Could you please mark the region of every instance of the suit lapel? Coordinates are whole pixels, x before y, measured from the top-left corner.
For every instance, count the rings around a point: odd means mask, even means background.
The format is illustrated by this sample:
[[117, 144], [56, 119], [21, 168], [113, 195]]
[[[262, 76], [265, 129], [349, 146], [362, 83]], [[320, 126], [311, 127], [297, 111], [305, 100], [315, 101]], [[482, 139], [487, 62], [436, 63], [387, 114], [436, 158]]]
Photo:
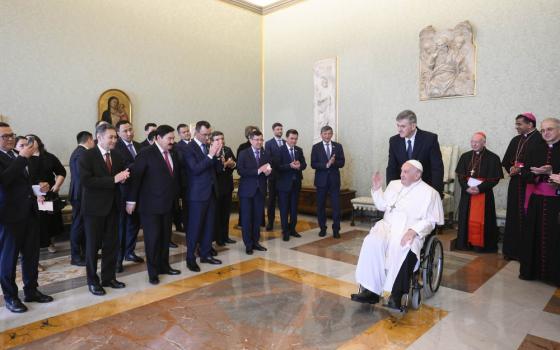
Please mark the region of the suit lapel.
[[[99, 147], [96, 146], [95, 151], [95, 155], [98, 160], [99, 165], [100, 165], [104, 172], [105, 173], [110, 176], [112, 175], [108, 170], [106, 165], [105, 160], [99, 148]], [[112, 158], [111, 156], [111, 160], [112, 162]]]
[[419, 129], [417, 129], [417, 130], [414, 142], [412, 157], [412, 159], [417, 159], [418, 154], [420, 149], [422, 145], [422, 135]]

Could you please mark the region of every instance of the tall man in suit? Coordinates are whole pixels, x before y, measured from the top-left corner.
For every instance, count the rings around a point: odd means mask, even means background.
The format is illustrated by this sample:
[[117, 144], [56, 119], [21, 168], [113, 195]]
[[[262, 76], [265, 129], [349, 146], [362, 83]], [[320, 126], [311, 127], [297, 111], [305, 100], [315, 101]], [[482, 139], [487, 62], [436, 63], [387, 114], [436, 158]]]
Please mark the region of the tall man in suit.
[[0, 283], [5, 301], [6, 308], [15, 313], [27, 312], [27, 308], [19, 299], [16, 281], [16, 269], [19, 253], [22, 257], [21, 263], [24, 288], [25, 302], [34, 302], [45, 303], [50, 302], [54, 299], [38, 291], [39, 236], [37, 200], [33, 193], [31, 180], [27, 168], [29, 159], [37, 150], [33, 143], [25, 147], [16, 155], [13, 151], [15, 144], [15, 135], [8, 123], [0, 122]]
[[397, 135], [391, 137], [389, 141], [389, 150], [388, 165], [386, 171], [386, 182], [400, 179], [400, 175], [402, 164], [411, 159], [420, 161], [423, 166], [422, 180], [431, 186], [443, 196], [443, 173], [444, 175], [443, 163], [437, 134], [421, 130], [417, 126], [417, 118], [414, 112], [410, 110], [404, 110], [398, 114], [396, 118], [398, 131]]
[[278, 173], [276, 186], [279, 192], [279, 205], [281, 220], [283, 240], [288, 241], [290, 236], [297, 237], [302, 237], [296, 232], [298, 201], [303, 177], [302, 173], [307, 166], [302, 149], [297, 146], [298, 134], [297, 130], [293, 129], [289, 129], [286, 133], [286, 144], [280, 148], [276, 154], [274, 163], [275, 169]]
[[171, 152], [174, 142], [174, 129], [168, 125], [161, 125], [156, 129], [157, 135], [154, 144], [144, 149], [136, 158], [132, 174], [132, 181], [128, 193], [126, 207], [127, 213], [132, 214], [136, 209], [139, 213], [144, 232], [147, 267], [150, 284], [159, 284], [159, 274], [177, 275], [181, 272], [170, 267], [169, 260], [169, 243], [172, 232], [172, 226], [173, 204], [180, 190], [181, 168], [175, 154]]
[[143, 142], [140, 143], [141, 147], [142, 148], [147, 147], [153, 144], [153, 143], [152, 139], [149, 138], [150, 134], [154, 132], [156, 130], [157, 126], [158, 125], [152, 122], [150, 122], [145, 124], [144, 130], [146, 138]]
[[[268, 182], [268, 193], [267, 214], [268, 222], [266, 228], [267, 231], [272, 231], [275, 219], [276, 201], [278, 196], [278, 192], [276, 188], [276, 184], [275, 177], [276, 173], [272, 173], [272, 176], [269, 176], [267, 180]], [[277, 122], [272, 125], [273, 137], [265, 143], [265, 151], [269, 159], [273, 159], [275, 155], [278, 151], [285, 143], [282, 137], [283, 133], [283, 124]]]
[[72, 153], [70, 157], [69, 163], [71, 175], [71, 179], [69, 193], [69, 199], [72, 206], [72, 222], [70, 231], [71, 253], [71, 264], [77, 266], [85, 266], [85, 233], [83, 217], [81, 210], [82, 187], [80, 182], [79, 161], [84, 152], [88, 149], [95, 147], [92, 133], [85, 131], [80, 131], [76, 137], [78, 145]]
[[206, 121], [200, 121], [196, 123], [194, 140], [188, 144], [186, 150], [183, 154], [183, 162], [188, 173], [187, 192], [189, 211], [189, 221], [187, 233], [187, 247], [186, 264], [190, 271], [199, 272], [200, 268], [196, 262], [195, 254], [196, 246], [200, 242], [200, 263], [221, 264], [220, 260], [213, 258], [211, 254], [214, 224], [215, 206], [217, 194], [217, 184], [216, 173], [221, 166], [221, 162], [215, 157], [221, 150], [222, 146], [220, 142], [213, 143], [208, 147], [207, 142], [210, 132], [210, 124]]
[[[135, 249], [140, 226], [140, 220], [137, 212], [132, 211], [132, 214], [128, 214], [125, 209], [129, 188], [129, 183], [125, 183], [120, 186], [121, 194], [121, 204], [119, 207], [119, 251], [117, 265], [117, 272], [123, 272], [123, 260], [139, 263], [144, 263], [143, 259], [135, 254]], [[138, 142], [134, 141], [134, 133], [132, 124], [128, 121], [118, 121], [115, 127], [119, 137], [114, 152], [119, 153], [124, 162], [125, 168], [131, 169], [135, 163], [135, 159], [143, 147]]]
[[[174, 220], [176, 230], [186, 232], [186, 228], [188, 227], [188, 216], [187, 201], [183, 198], [177, 198], [177, 199], [174, 205]], [[173, 150], [178, 156], [179, 161], [182, 159], [182, 153], [185, 152], [188, 144], [192, 139], [190, 130], [188, 125], [181, 123], [176, 126], [177, 133], [179, 136], [179, 141], [174, 145]], [[186, 186], [186, 174], [183, 170], [182, 175], [182, 186]], [[174, 243], [170, 241], [170, 247], [175, 248], [178, 246]], [[180, 196], [186, 191], [181, 191]]]
[[229, 224], [231, 212], [232, 200], [232, 194], [234, 189], [233, 172], [236, 167], [236, 159], [231, 149], [225, 145], [225, 141], [223, 133], [219, 131], [214, 131], [211, 135], [212, 143], [218, 142], [222, 143], [223, 147], [217, 156], [221, 164], [221, 171], [217, 171], [218, 194], [215, 218], [215, 239], [218, 246], [223, 246], [227, 243], [232, 244], [237, 242], [229, 237]]
[[259, 243], [260, 235], [260, 225], [264, 208], [264, 203], [266, 192], [266, 179], [272, 172], [271, 160], [267, 154], [262, 150], [263, 140], [263, 134], [258, 130], [254, 130], [249, 136], [251, 147], [243, 150], [239, 155], [238, 164], [237, 168], [240, 178], [238, 193], [242, 210], [242, 232], [247, 254], [252, 255], [254, 250], [265, 251], [268, 250]]
[[[118, 210], [120, 203], [120, 195], [119, 184], [124, 183], [130, 176], [129, 170], [125, 168], [123, 160], [118, 153], [113, 151], [117, 142], [117, 136], [115, 128], [109, 124], [101, 124], [96, 128], [97, 146], [84, 152], [79, 162], [80, 180], [83, 187], [82, 200], [82, 210], [84, 218], [86, 237], [86, 269], [88, 286], [91, 293], [95, 295], [102, 295], [106, 294], [103, 287], [124, 288], [125, 284], [116, 280], [116, 269], [118, 249]], [[97, 273], [97, 254], [100, 247], [102, 249], [101, 282]]]
[[[240, 152], [247, 148], [251, 147], [251, 144], [249, 138], [253, 131], [258, 130], [260, 131], [258, 127], [249, 125], [251, 126], [246, 126], [244, 131], [244, 135], [247, 140], [247, 141], [239, 145], [236, 152], [236, 158], [239, 159]], [[238, 211], [238, 226], [241, 226], [241, 221], [242, 211], [241, 206], [239, 206]], [[264, 221], [264, 211], [263, 213], [263, 223]]]
[[340, 168], [344, 167], [345, 163], [345, 159], [342, 145], [331, 140], [333, 136], [333, 130], [329, 125], [321, 127], [321, 141], [313, 145], [311, 156], [311, 166], [315, 171], [314, 185], [317, 189], [317, 213], [320, 230], [319, 236], [324, 237], [326, 234], [326, 204], [327, 194], [330, 194], [333, 223], [332, 227], [334, 238], [340, 238], [340, 205], [339, 201], [340, 187]]

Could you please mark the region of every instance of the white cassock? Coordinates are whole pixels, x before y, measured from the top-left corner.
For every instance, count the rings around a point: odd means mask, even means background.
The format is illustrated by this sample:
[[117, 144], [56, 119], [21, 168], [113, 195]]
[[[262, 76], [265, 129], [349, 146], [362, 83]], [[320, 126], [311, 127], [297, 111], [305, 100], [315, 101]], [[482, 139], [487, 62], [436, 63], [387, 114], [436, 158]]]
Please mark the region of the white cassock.
[[[438, 192], [421, 180], [412, 184], [407, 187], [403, 186], [400, 180], [394, 180], [389, 183], [385, 192], [380, 189], [372, 192], [373, 201], [377, 209], [385, 212], [384, 217], [374, 225], [364, 240], [359, 257], [356, 272], [356, 279], [358, 283], [367, 289], [379, 295], [390, 294], [397, 275], [409, 251], [412, 251], [420, 261], [420, 251], [423, 245], [425, 236], [432, 232], [436, 224], [444, 224], [444, 219], [442, 203]], [[413, 240], [403, 247], [400, 241], [409, 228], [418, 234]], [[419, 263], [417, 263], [414, 270], [418, 269]]]

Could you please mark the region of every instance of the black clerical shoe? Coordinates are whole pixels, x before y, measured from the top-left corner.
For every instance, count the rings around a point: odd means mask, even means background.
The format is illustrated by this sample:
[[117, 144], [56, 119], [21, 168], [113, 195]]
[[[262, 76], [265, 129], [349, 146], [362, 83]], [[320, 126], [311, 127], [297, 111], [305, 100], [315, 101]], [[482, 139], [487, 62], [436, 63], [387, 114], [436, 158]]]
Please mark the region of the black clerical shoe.
[[224, 241], [216, 241], [216, 244], [221, 247], [225, 246], [226, 245]]
[[246, 248], [246, 254], [249, 255], [253, 255], [253, 249], [251, 248]]
[[233, 244], [237, 242], [238, 241], [228, 238], [225, 240], [225, 243], [229, 244]]
[[186, 265], [189, 270], [195, 272], [199, 272], [201, 271], [199, 265], [194, 261], [187, 260]]
[[142, 258], [133, 253], [126, 256], [125, 255], [125, 260], [127, 261], [131, 261], [137, 263], [142, 263], [145, 261]]
[[213, 255], [213, 257], [218, 255], [218, 253], [213, 247], [210, 249], [210, 253], [212, 257]]
[[394, 294], [393, 292], [389, 298], [388, 302], [383, 306], [385, 306], [391, 309], [400, 310], [402, 309], [401, 306], [402, 295]]
[[181, 273], [181, 271], [170, 267], [169, 268], [161, 272], [161, 274], [172, 275], [177, 275]]
[[122, 263], [118, 263], [116, 267], [116, 272], [118, 273], [122, 273], [124, 270], [123, 264]]
[[160, 281], [158, 277], [150, 277], [149, 279], [149, 283], [153, 285], [156, 285], [160, 283]]
[[112, 280], [104, 282], [102, 282], [102, 287], [110, 287], [114, 289], [118, 289], [125, 288], [126, 286], [126, 284], [115, 279], [112, 279]]
[[102, 286], [98, 284], [92, 284], [88, 286], [89, 291], [94, 295], [99, 296], [105, 295], [106, 293], [106, 292]]
[[79, 266], [81, 267], [86, 266], [85, 260], [83, 259], [71, 259], [71, 260], [70, 264], [75, 266]]
[[283, 238], [282, 236], [283, 241], [289, 241], [290, 239], [290, 235], [288, 233], [284, 233], [282, 234]]
[[324, 229], [320, 230], [319, 235], [318, 233], [319, 237], [325, 237], [326, 235], [326, 230], [322, 230]]
[[339, 232], [338, 231], [334, 231], [333, 233], [333, 237], [336, 239], [340, 239], [341, 237]]
[[262, 251], [267, 251], [267, 248], [263, 246], [258, 243], [256, 243], [253, 245], [253, 249], [255, 250]]
[[19, 298], [15, 298], [10, 300], [5, 300], [5, 305], [7, 309], [14, 313], [23, 313], [27, 311], [28, 311], [28, 309], [22, 302]]
[[169, 248], [178, 248], [178, 245], [175, 243], [171, 241], [169, 243]]
[[298, 237], [298, 238], [302, 236], [297, 232], [295, 230], [291, 232], [290, 235], [290, 236], [297, 237]]
[[222, 261], [218, 259], [216, 259], [212, 257], [208, 257], [206, 258], [201, 258], [200, 261], [202, 263], [206, 263], [214, 265], [222, 264]]
[[361, 286], [362, 290], [359, 293], [355, 294], [351, 294], [351, 300], [354, 301], [362, 303], [374, 304], [379, 303], [380, 299], [379, 295], [366, 289], [362, 287]]
[[48, 303], [53, 301], [53, 297], [46, 295], [35, 289], [35, 290], [25, 293], [24, 301], [27, 302]]

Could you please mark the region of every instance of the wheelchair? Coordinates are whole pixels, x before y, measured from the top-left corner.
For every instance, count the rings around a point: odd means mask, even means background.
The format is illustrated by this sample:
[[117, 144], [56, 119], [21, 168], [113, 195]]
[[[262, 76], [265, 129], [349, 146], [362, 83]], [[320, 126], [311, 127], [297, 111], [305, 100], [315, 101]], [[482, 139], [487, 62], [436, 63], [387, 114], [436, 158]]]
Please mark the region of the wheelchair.
[[423, 298], [430, 299], [438, 290], [442, 280], [444, 259], [443, 246], [441, 242], [436, 235], [436, 230], [427, 236], [420, 253], [420, 261], [419, 268], [413, 274], [411, 280], [409, 294], [404, 294], [401, 304], [401, 311], [406, 312], [409, 306], [415, 310], [419, 309], [422, 303]]

